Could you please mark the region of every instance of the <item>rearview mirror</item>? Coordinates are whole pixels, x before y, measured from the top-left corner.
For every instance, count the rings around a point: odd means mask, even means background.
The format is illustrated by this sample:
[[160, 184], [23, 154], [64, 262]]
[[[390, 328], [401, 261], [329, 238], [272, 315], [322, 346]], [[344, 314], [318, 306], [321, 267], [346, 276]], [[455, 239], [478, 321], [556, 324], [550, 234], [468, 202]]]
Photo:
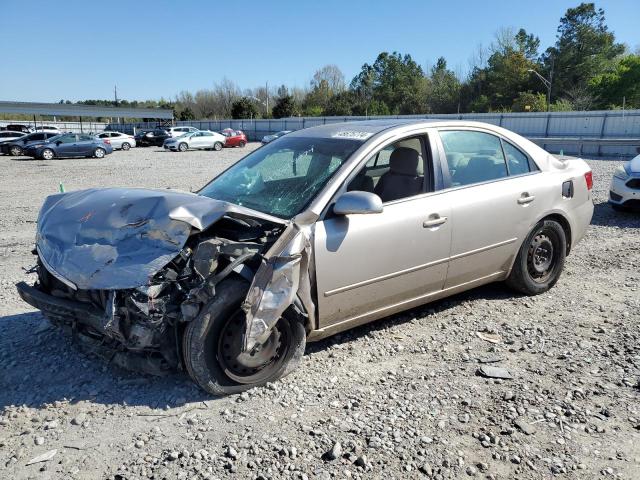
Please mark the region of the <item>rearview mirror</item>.
[[352, 191], [344, 193], [340, 196], [334, 205], [333, 212], [338, 215], [361, 214], [368, 214], [381, 213], [383, 209], [382, 201], [380, 197], [374, 193], [362, 191]]

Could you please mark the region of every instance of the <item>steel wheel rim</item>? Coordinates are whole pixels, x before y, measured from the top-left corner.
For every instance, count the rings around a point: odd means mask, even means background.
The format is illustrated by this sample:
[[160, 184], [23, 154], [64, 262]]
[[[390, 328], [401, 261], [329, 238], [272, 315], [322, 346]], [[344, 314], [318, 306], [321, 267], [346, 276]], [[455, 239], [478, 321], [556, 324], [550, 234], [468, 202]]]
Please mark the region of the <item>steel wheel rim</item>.
[[529, 245], [527, 257], [527, 269], [530, 276], [536, 283], [543, 283], [547, 281], [552, 274], [557, 264], [557, 245], [554, 245], [554, 238], [542, 229], [533, 237]]
[[180, 144], [179, 146], [179, 150], [182, 152], [186, 151], [187, 149], [187, 145], [185, 144]]
[[95, 153], [96, 158], [100, 158], [104, 157], [104, 151], [102, 149], [98, 148]]
[[11, 154], [14, 156], [19, 156], [21, 153], [21, 149], [18, 147], [12, 147], [11, 150]]
[[47, 160], [49, 160], [53, 158], [53, 154], [52, 151], [48, 150], [45, 150], [42, 154], [43, 158]]
[[243, 338], [245, 331], [245, 315], [242, 310], [238, 310], [230, 316], [225, 324], [221, 329], [218, 340], [218, 348], [217, 361], [227, 377], [240, 384], [251, 384], [265, 382], [274, 375], [282, 365], [287, 352], [291, 332], [286, 322], [281, 321], [273, 329], [270, 337], [265, 342], [250, 353], [241, 353]]
[[130, 146], [128, 143], [126, 143], [122, 145], [122, 149], [125, 150], [129, 150]]

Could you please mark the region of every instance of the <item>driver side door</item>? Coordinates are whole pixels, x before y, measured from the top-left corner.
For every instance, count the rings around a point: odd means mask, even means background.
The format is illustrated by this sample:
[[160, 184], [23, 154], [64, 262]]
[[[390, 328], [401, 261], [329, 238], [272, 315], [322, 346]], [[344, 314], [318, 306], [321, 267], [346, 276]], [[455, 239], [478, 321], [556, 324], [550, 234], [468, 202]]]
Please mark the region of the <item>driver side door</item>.
[[[433, 157], [426, 149], [427, 135], [411, 138], [418, 141], [422, 164], [423, 188], [418, 192], [407, 192], [407, 196], [383, 203], [383, 212], [376, 214], [356, 214], [341, 216], [330, 215], [315, 224], [314, 243], [316, 278], [320, 329], [336, 325], [352, 327], [423, 303], [443, 289], [447, 271], [451, 239], [450, 207], [444, 196], [434, 191], [433, 170], [429, 164]], [[382, 165], [380, 159], [394, 149], [387, 146], [367, 160], [370, 170], [363, 173], [381, 176]], [[353, 181], [363, 177], [362, 171], [354, 177]], [[348, 184], [346, 190], [355, 190]], [[384, 168], [389, 169], [389, 162]]]

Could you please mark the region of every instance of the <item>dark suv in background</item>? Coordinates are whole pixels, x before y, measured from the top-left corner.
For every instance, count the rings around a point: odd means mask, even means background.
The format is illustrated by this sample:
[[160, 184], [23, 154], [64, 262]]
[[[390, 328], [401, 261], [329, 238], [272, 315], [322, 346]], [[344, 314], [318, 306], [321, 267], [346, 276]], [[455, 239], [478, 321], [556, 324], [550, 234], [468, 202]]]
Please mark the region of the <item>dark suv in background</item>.
[[165, 129], [158, 128], [151, 130], [144, 130], [137, 133], [134, 137], [138, 146], [162, 146], [165, 140], [171, 137], [170, 133]]
[[34, 143], [42, 143], [59, 134], [56, 132], [36, 132], [24, 136], [12, 141], [0, 143], [0, 153], [7, 154], [14, 156], [19, 156], [23, 154], [26, 147]]

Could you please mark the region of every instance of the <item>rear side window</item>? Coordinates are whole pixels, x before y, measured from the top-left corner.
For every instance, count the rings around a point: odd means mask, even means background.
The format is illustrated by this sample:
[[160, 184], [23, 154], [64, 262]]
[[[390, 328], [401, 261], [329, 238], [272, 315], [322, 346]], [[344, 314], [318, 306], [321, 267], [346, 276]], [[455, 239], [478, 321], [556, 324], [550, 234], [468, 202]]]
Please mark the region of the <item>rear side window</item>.
[[44, 134], [37, 134], [30, 137], [30, 140], [42, 140], [46, 138], [46, 135]]
[[506, 177], [508, 173], [500, 138], [490, 134], [482, 132], [461, 130], [462, 131], [441, 131], [440, 134], [444, 148], [453, 186], [460, 186], [489, 181]]
[[503, 141], [504, 152], [507, 159], [507, 162], [510, 175], [518, 175], [528, 173], [530, 172], [529, 158], [525, 154], [508, 142]]

